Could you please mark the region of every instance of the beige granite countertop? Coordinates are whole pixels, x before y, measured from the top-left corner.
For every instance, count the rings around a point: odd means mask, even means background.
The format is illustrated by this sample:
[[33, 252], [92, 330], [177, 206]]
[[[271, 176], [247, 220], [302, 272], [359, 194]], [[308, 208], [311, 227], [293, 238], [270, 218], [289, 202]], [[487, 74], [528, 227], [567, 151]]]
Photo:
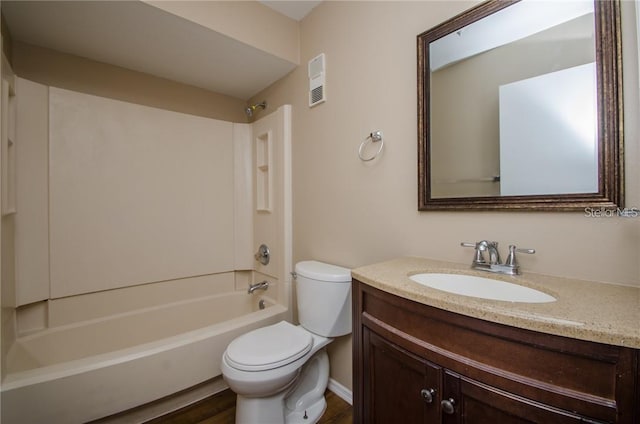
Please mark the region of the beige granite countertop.
[[[571, 279], [524, 272], [519, 276], [509, 276], [471, 270], [469, 265], [411, 257], [405, 257], [362, 267], [352, 270], [353, 278], [386, 292], [427, 305], [472, 317], [531, 330], [578, 339], [636, 348], [640, 348], [640, 288]], [[409, 279], [409, 275], [426, 272], [466, 274], [502, 280], [533, 288], [554, 296], [558, 300], [550, 303], [524, 303], [488, 300], [452, 294], [418, 284]]]

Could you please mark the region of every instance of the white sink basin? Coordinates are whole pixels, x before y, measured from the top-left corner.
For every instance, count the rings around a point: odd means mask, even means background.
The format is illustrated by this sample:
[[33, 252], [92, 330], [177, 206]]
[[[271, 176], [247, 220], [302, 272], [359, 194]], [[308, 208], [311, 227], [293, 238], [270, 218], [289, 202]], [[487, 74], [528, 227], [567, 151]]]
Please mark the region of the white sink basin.
[[424, 273], [409, 276], [409, 278], [415, 282], [422, 285], [455, 294], [485, 299], [515, 302], [530, 303], [546, 303], [556, 301], [554, 297], [540, 291], [508, 282], [475, 276], [456, 274], [432, 273]]

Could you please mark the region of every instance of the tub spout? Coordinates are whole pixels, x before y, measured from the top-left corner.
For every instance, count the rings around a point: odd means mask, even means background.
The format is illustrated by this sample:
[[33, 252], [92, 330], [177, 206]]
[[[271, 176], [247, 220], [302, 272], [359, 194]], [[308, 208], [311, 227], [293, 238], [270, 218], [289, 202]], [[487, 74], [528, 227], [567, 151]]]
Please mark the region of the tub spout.
[[249, 294], [251, 294], [255, 291], [260, 289], [261, 290], [267, 290], [268, 286], [269, 286], [269, 282], [265, 280], [259, 283], [249, 284], [248, 293]]

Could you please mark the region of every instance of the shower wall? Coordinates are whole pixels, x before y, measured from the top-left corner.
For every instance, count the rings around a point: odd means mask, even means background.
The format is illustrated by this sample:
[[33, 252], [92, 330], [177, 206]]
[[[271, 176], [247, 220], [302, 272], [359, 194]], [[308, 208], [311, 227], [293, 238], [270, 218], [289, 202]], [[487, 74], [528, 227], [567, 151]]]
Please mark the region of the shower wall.
[[234, 271], [234, 189], [232, 123], [157, 109], [51, 87], [49, 91], [50, 209], [50, 296], [55, 298], [151, 282]]
[[[39, 228], [30, 228], [33, 238], [22, 238], [25, 249], [30, 249], [29, 261], [37, 266], [22, 268], [33, 275], [25, 275], [23, 280], [43, 282], [45, 273], [51, 265], [51, 292], [53, 296], [100, 290], [114, 286], [127, 286], [132, 281], [156, 281], [182, 275], [186, 264], [194, 265], [212, 252], [211, 247], [189, 243], [194, 250], [202, 248], [199, 259], [181, 252], [169, 260], [169, 250], [177, 251], [177, 245], [163, 244], [161, 239], [189, 240], [179, 227], [193, 223], [193, 216], [176, 213], [181, 206], [190, 205], [202, 215], [215, 206], [217, 212], [213, 217], [219, 228], [202, 229], [224, 242], [234, 227], [221, 223], [232, 215], [233, 206], [224, 213], [217, 209], [220, 204], [233, 205], [230, 189], [234, 180], [231, 136], [251, 136], [242, 124], [235, 124], [234, 135], [231, 122], [245, 122], [244, 101], [138, 72], [19, 42], [13, 44], [13, 68], [17, 74], [34, 82], [23, 82], [23, 92], [30, 92], [32, 105], [22, 101], [22, 107], [39, 111], [23, 129], [32, 137], [43, 139], [43, 130], [48, 137], [46, 86], [64, 87], [70, 91], [53, 89], [54, 105], [61, 113], [66, 106], [59, 102], [61, 93], [76, 91], [76, 99], [82, 97], [79, 93], [94, 94], [104, 98], [100, 106], [117, 110], [126, 117], [133, 110], [145, 110], [141, 105], [152, 106], [146, 110], [157, 111], [157, 121], [164, 124], [172, 115], [184, 117], [206, 132], [219, 131], [215, 138], [228, 140], [215, 151], [221, 166], [194, 169], [184, 163], [189, 155], [202, 159], [214, 149], [187, 140], [192, 136], [168, 131], [157, 126], [151, 129], [166, 139], [151, 136], [159, 145], [157, 151], [149, 152], [150, 142], [138, 140], [137, 146], [116, 135], [117, 131], [125, 132], [133, 127], [106, 126], [120, 145], [108, 144], [112, 155], [124, 154], [119, 163], [103, 159], [101, 171], [87, 160], [98, 156], [101, 152], [94, 135], [106, 136], [105, 132], [92, 131], [93, 119], [82, 120], [78, 114], [75, 122], [54, 122], [57, 115], [52, 112], [52, 124], [68, 129], [78, 122], [86, 124], [81, 145], [52, 144], [51, 193], [48, 192], [48, 149], [42, 145], [23, 157], [22, 169], [29, 169], [30, 188], [19, 192], [29, 194], [23, 202], [36, 202], [21, 208], [34, 214], [28, 221]], [[181, 184], [197, 189], [189, 180], [214, 176], [213, 183], [225, 187], [217, 192], [207, 185], [207, 199], [187, 199], [188, 194], [174, 189]], [[194, 266], [186, 276], [225, 269], [238, 269], [229, 259], [234, 247], [232, 243], [227, 246], [230, 253], [215, 254], [213, 266]], [[18, 305], [49, 296], [44, 283], [19, 284]], [[52, 251], [51, 264], [47, 264], [48, 250], [41, 248], [49, 220], [47, 216], [49, 194], [51, 198]], [[141, 259], [148, 264], [131, 263], [131, 246], [139, 241], [149, 245]], [[99, 276], [92, 282], [83, 281], [79, 271], [71, 271], [65, 266], [71, 262]], [[110, 256], [119, 257], [130, 271], [105, 268]], [[118, 218], [118, 214], [126, 214], [122, 202], [131, 199], [144, 206], [127, 210], [128, 218]], [[76, 206], [65, 206], [65, 197], [73, 196], [72, 190], [85, 199]], [[148, 266], [154, 254], [160, 261], [183, 264], [170, 271], [170, 265]], [[88, 244], [101, 230], [107, 237], [108, 243]], [[143, 233], [156, 224], [166, 229], [152, 237]], [[108, 256], [88, 258], [84, 250], [105, 251]], [[130, 226], [126, 241], [113, 230], [112, 225], [122, 233]], [[108, 222], [107, 229], [94, 228], [97, 221]], [[119, 165], [129, 166], [130, 175], [117, 170]], [[125, 101], [107, 107], [109, 98]], [[85, 171], [94, 173], [92, 182], [82, 175]], [[87, 185], [83, 188], [78, 185], [73, 174]], [[202, 119], [198, 117], [216, 118], [227, 122]], [[90, 113], [81, 107], [75, 113]], [[84, 224], [90, 231], [80, 231]], [[180, 168], [194, 172], [188, 175]], [[153, 207], [144, 201], [155, 201]], [[142, 182], [133, 178], [141, 175]], [[136, 236], [142, 238], [132, 244]], [[164, 249], [164, 256], [157, 256]]]
[[[148, 305], [174, 300], [178, 297], [204, 295], [219, 291], [221, 281], [235, 280], [235, 270], [251, 270], [252, 232], [244, 230], [253, 226], [250, 212], [236, 213], [237, 197], [249, 204], [246, 193], [251, 193], [251, 174], [242, 171], [243, 165], [251, 162], [250, 126], [163, 110], [47, 86], [16, 77], [19, 141], [17, 202], [21, 207], [15, 218], [15, 287], [12, 296], [18, 311], [18, 331], [22, 334], [48, 326], [73, 321], [73, 317], [62, 318], [71, 308], [80, 320]], [[144, 300], [111, 303], [101, 312], [85, 307], [89, 299], [107, 300], [119, 293], [121, 299], [135, 298]], [[252, 275], [243, 275], [237, 280], [245, 280]]]

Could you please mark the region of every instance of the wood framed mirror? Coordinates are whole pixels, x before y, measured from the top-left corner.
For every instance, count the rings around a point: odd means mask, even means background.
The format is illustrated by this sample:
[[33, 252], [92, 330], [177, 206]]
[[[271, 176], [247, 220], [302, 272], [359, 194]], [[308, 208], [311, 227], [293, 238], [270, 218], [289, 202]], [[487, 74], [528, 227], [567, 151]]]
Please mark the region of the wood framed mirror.
[[621, 209], [624, 205], [622, 67], [619, 0], [552, 2], [489, 0], [417, 36], [418, 76], [418, 210], [524, 210], [575, 211], [587, 208]]

